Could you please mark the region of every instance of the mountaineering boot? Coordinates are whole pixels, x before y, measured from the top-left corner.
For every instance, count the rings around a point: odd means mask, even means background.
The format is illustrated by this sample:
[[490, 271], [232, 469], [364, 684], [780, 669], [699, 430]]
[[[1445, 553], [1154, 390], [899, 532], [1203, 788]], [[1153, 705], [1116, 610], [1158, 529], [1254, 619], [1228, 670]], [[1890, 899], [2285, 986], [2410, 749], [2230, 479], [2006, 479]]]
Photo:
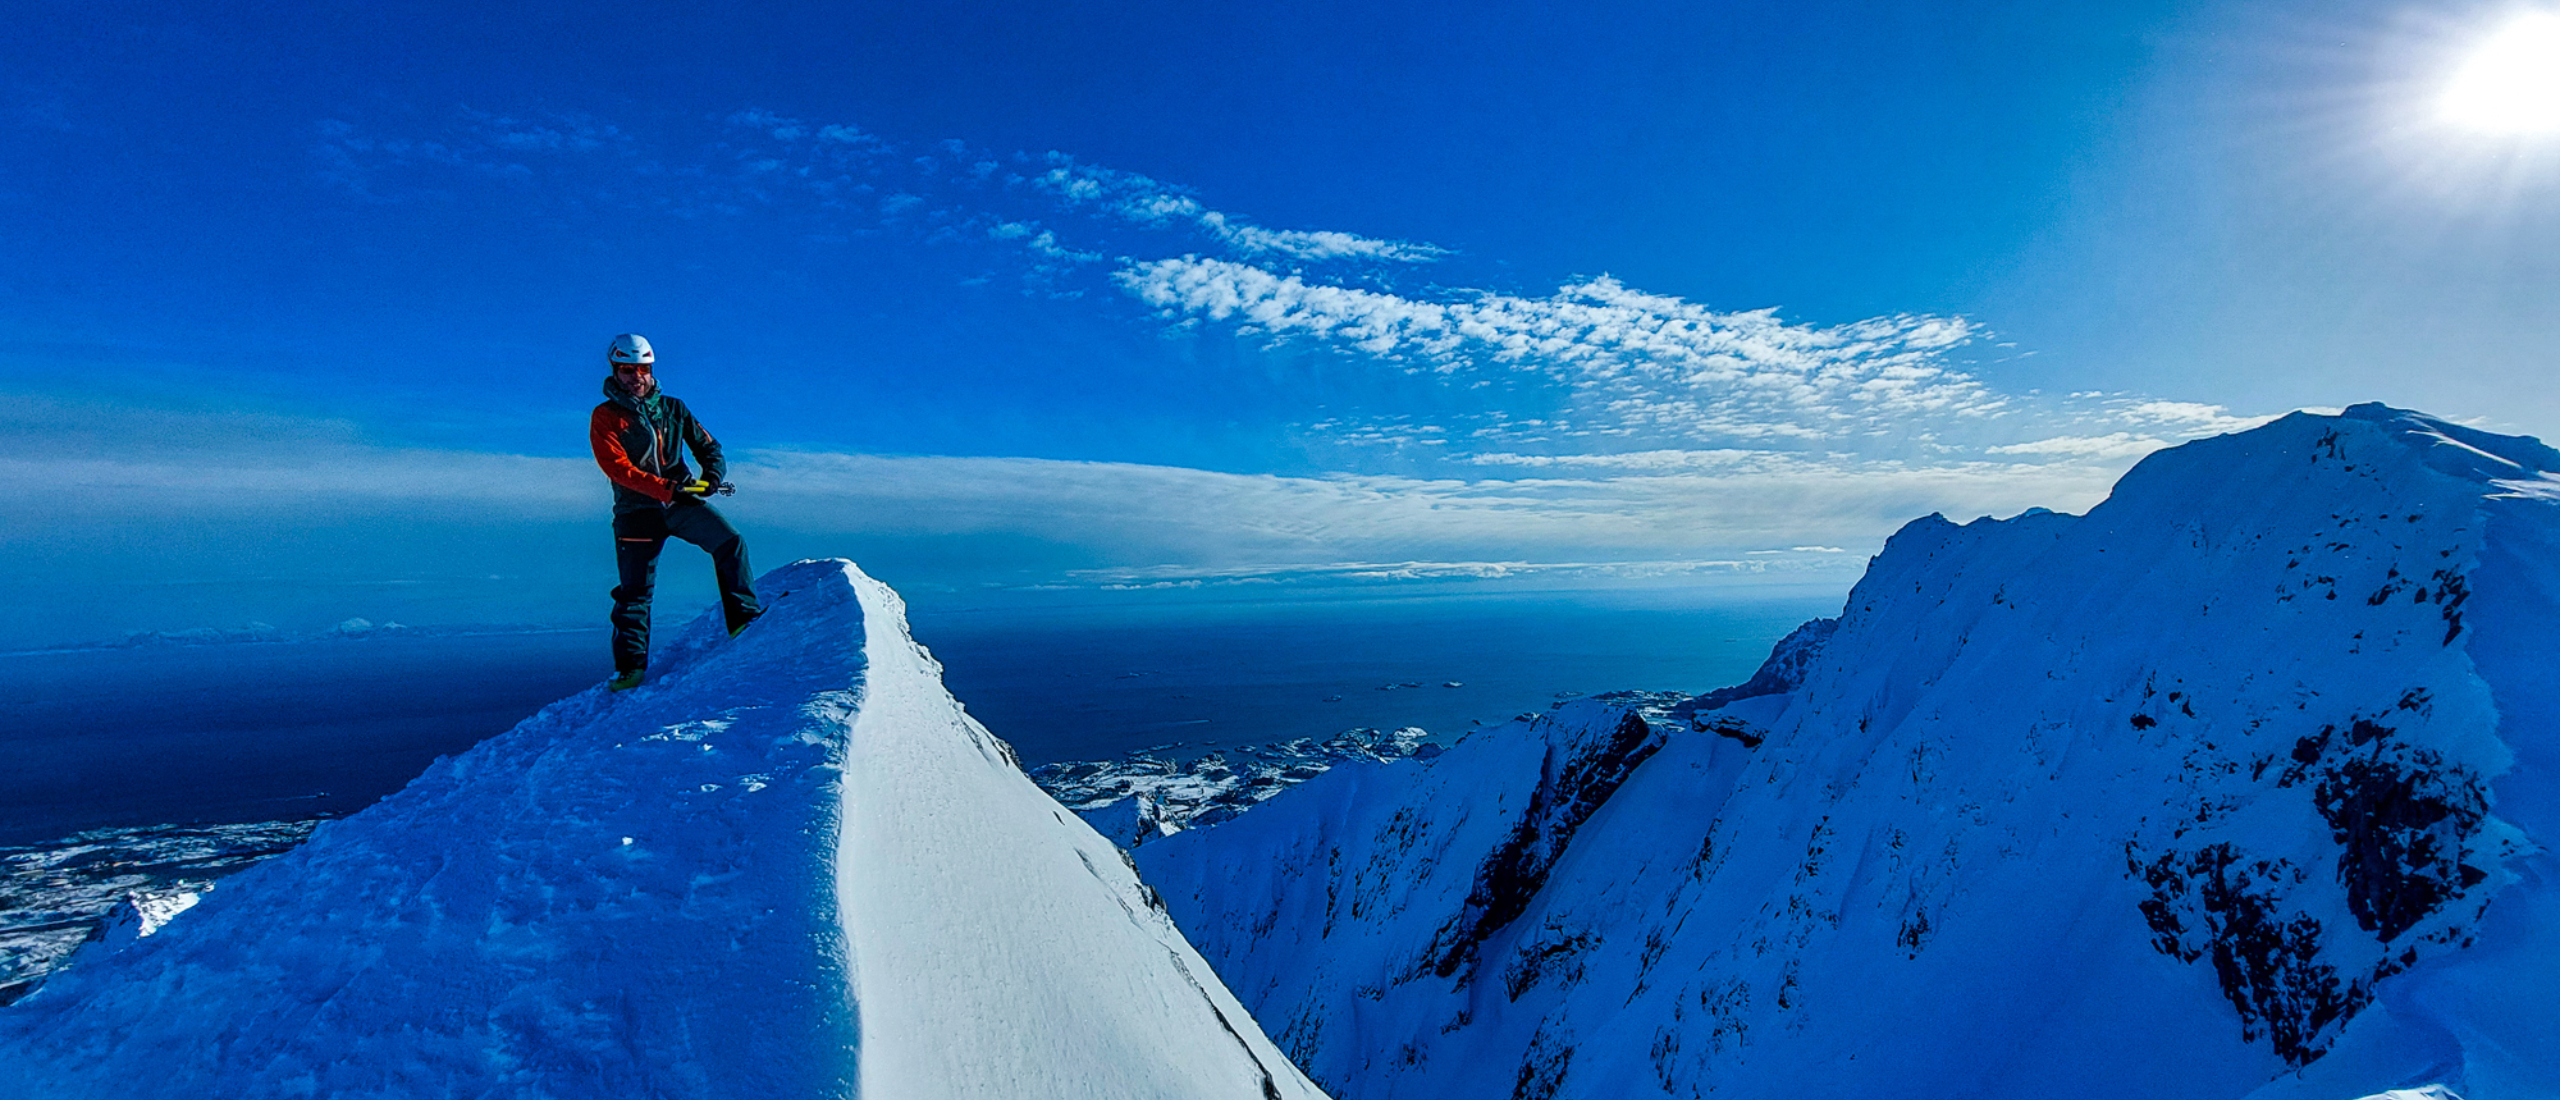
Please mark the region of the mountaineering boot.
[[639, 669], [621, 670], [608, 684], [609, 690], [615, 692], [626, 690], [638, 686], [642, 681], [645, 670]]
[[745, 629], [754, 622], [756, 617], [762, 617], [759, 615], [731, 625], [728, 629], [729, 635], [734, 639]]

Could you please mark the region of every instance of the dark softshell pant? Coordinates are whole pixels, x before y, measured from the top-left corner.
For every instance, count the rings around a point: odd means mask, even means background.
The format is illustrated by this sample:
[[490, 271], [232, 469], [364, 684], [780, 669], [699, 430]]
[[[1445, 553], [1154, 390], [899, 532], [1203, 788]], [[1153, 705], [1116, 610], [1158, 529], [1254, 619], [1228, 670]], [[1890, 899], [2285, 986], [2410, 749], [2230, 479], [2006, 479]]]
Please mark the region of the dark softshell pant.
[[751, 582], [751, 573], [743, 540], [731, 525], [711, 506], [688, 499], [660, 508], [619, 512], [613, 520], [620, 584], [612, 591], [613, 652], [618, 672], [646, 668], [656, 565], [666, 539], [672, 536], [700, 547], [712, 556], [726, 620], [732, 631], [758, 616], [761, 610]]

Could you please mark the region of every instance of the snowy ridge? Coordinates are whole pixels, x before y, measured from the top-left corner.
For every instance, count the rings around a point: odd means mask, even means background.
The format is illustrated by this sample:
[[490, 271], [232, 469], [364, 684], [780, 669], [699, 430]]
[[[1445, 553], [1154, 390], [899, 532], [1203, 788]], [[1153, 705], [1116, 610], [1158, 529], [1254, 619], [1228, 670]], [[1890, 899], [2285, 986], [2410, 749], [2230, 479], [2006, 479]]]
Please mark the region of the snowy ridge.
[[1757, 686], [1668, 707], [1585, 704], [1474, 735], [1427, 763], [1341, 766], [1229, 822], [1152, 842], [1135, 856], [1192, 938], [1308, 1070], [1343, 1097], [2322, 1097], [2458, 1094], [2471, 1100], [2560, 1095], [2560, 862], [2560, 675], [2560, 498], [2547, 493], [2560, 452], [2369, 404], [2191, 444], [2147, 458], [2089, 515], [1909, 524], [1871, 564], [1835, 628], [1783, 642]]
[[938, 664], [907, 635], [902, 605], [888, 588], [857, 574], [856, 584], [878, 610], [866, 624], [874, 677], [852, 731], [843, 798], [845, 818], [837, 872], [861, 1008], [863, 1093], [885, 1097], [1236, 1098], [1296, 1100], [1323, 1096], [1279, 1051], [1173, 924], [1116, 847], [1036, 788], [1017, 766], [1009, 749], [963, 712], [941, 685]]
[[380, 1096], [1123, 1096], [1276, 1098], [1321, 1096], [1282, 1058], [1165, 919], [1110, 844], [1044, 797], [942, 689], [936, 665], [909, 639], [895, 594], [841, 561], [796, 563], [762, 579], [771, 612], [733, 642], [712, 615], [694, 623], [655, 661], [650, 683], [621, 695], [591, 689], [434, 768], [374, 809], [322, 826], [304, 846], [234, 877], [155, 935], [79, 961], [0, 1015], [0, 1097]]

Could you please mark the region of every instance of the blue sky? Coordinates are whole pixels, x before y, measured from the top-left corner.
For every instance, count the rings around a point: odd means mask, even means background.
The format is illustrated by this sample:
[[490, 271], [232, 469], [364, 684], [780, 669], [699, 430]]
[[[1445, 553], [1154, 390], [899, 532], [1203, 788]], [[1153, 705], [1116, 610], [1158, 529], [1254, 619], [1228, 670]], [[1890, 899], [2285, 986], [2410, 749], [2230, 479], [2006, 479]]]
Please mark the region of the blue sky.
[[[712, 5], [76, 4], [35, 1], [0, 65], [0, 432], [37, 505], [0, 532], [0, 566], [34, 579], [6, 602], [0, 642], [22, 644], [251, 620], [579, 621], [610, 584], [604, 489], [582, 441], [607, 337], [636, 330], [658, 342], [666, 388], [691, 402], [738, 459], [736, 515], [766, 567], [806, 554], [850, 555], [922, 598], [1156, 587], [1283, 594], [1396, 584], [1846, 583], [1884, 535], [1910, 516], [2085, 507], [2147, 450], [2288, 411], [2380, 399], [2507, 431], [2559, 431], [2560, 159], [2549, 136], [2478, 134], [2431, 107], [2465, 52], [2523, 8], [2474, 4], [1528, 4]], [[700, 599], [696, 565], [677, 552], [671, 597]]]

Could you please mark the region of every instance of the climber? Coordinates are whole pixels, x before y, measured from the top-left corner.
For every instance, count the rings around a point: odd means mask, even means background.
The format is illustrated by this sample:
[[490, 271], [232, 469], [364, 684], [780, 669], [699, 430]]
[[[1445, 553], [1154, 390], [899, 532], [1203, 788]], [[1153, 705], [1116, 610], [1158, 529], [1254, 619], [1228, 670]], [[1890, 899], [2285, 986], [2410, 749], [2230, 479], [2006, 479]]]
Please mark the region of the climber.
[[[647, 663], [656, 564], [666, 539], [672, 536], [701, 547], [712, 556], [728, 631], [734, 637], [761, 613], [742, 537], [704, 498], [728, 490], [721, 447], [679, 399], [661, 393], [654, 375], [654, 350], [644, 337], [627, 333], [614, 338], [607, 352], [612, 373], [603, 384], [605, 398], [591, 416], [591, 445], [597, 462], [614, 485], [613, 518], [619, 584], [612, 592], [614, 692], [634, 687], [642, 681]], [[681, 448], [689, 448], [702, 467], [699, 477], [687, 467]]]

